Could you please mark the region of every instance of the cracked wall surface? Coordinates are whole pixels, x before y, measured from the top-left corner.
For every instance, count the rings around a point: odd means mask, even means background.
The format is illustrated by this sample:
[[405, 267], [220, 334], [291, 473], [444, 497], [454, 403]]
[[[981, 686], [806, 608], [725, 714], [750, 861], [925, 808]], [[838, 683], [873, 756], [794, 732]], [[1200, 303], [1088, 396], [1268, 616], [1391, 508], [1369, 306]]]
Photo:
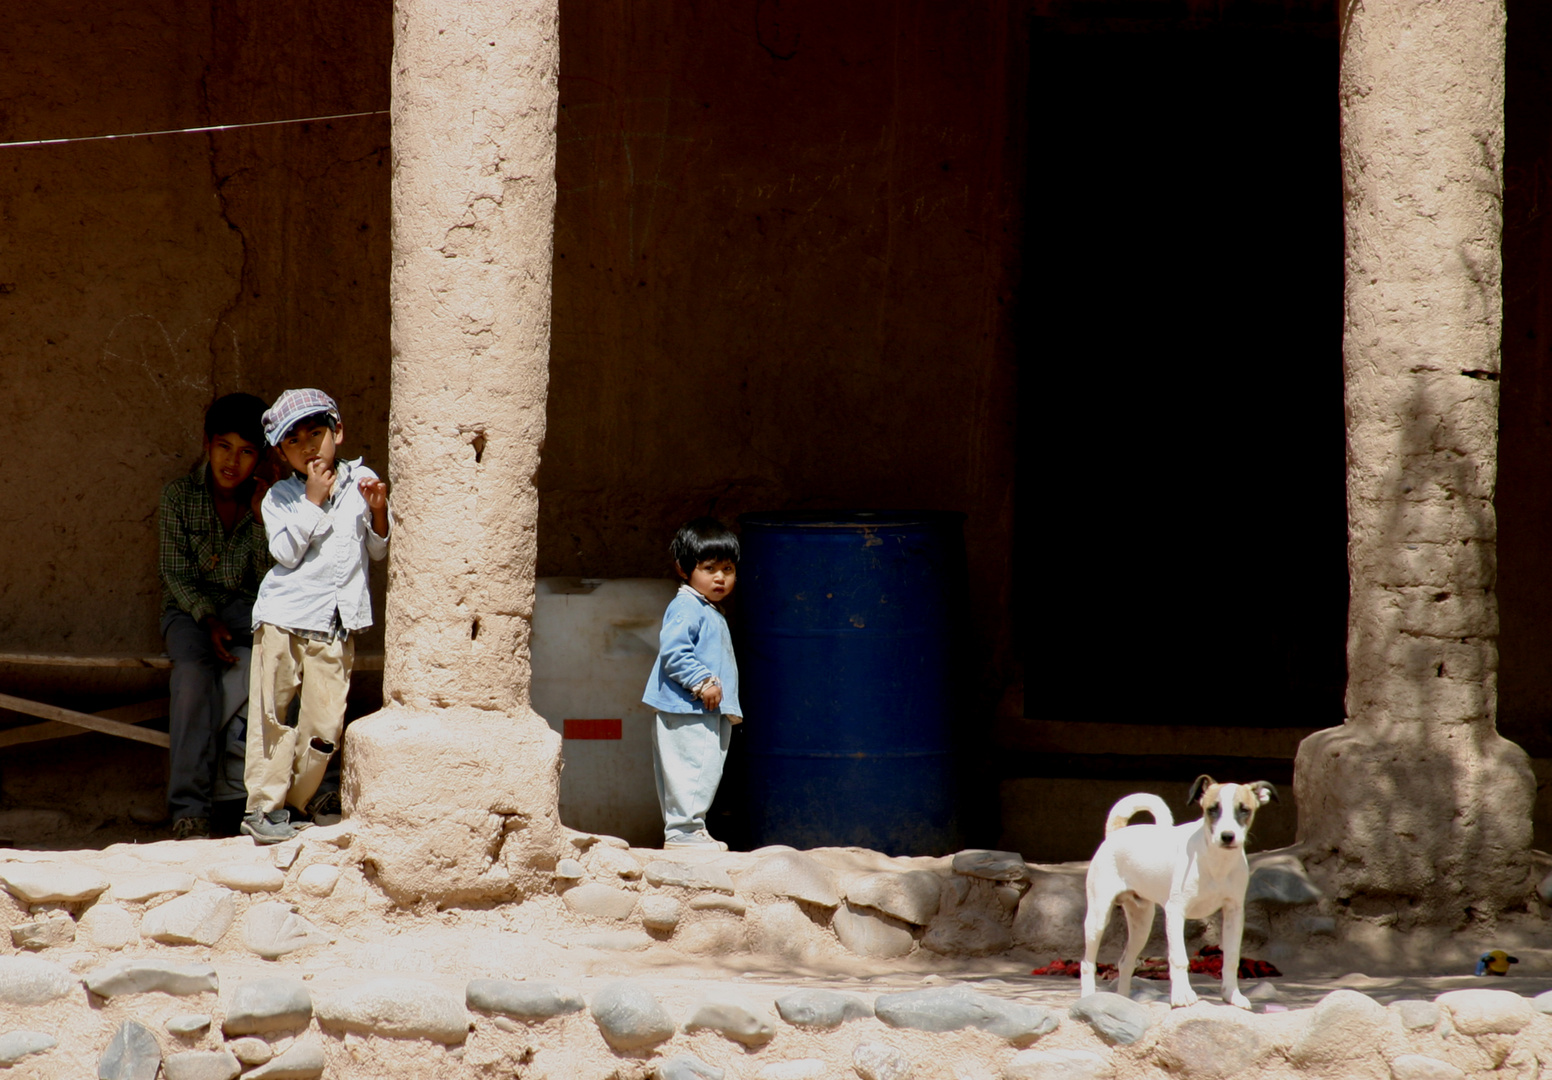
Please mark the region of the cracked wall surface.
[[[146, 602], [157, 590], [154, 543], [132, 554], [100, 540], [104, 530], [147, 529], [162, 485], [188, 465], [198, 448], [200, 412], [210, 396], [211, 342], [219, 316], [235, 294], [242, 252], [210, 194], [208, 146], [203, 138], [185, 137], [0, 150], [0, 361], [5, 373], [0, 425], [11, 443], [0, 464], [0, 632], [20, 647], [101, 648], [128, 637], [148, 646], [155, 637]], [[198, 75], [206, 61], [210, 24], [199, 12], [182, 22], [105, 4], [85, 29], [75, 21], [77, 5], [44, 3], [12, 12], [0, 56], [0, 141], [77, 136], [204, 123], [206, 116]], [[80, 608], [91, 597], [101, 617], [83, 622]], [[126, 44], [148, 58], [143, 66], [124, 61]], [[38, 435], [31, 452], [17, 452], [23, 431]], [[76, 439], [86, 432], [94, 445], [84, 457]], [[61, 53], [76, 58], [68, 67], [53, 61]]]
[[[543, 574], [662, 575], [666, 537], [688, 515], [794, 505], [911, 505], [966, 509], [972, 570], [1006, 579], [1011, 548], [1013, 380], [1008, 318], [1017, 241], [1016, 110], [1020, 26], [1001, 3], [964, 19], [930, 5], [833, 11], [815, 2], [744, 6], [727, 15], [669, 0], [632, 10], [569, 1], [562, 5], [554, 355], [536, 559]], [[33, 417], [93, 433], [91, 458], [39, 497], [22, 455], [0, 455], [0, 562], [16, 570], [0, 583], [0, 640], [7, 649], [157, 651], [153, 521], [157, 491], [195, 461], [200, 408], [215, 393], [247, 388], [269, 398], [286, 386], [317, 380], [342, 400], [352, 453], [386, 466], [388, 413], [389, 123], [385, 117], [0, 152], [0, 362], [7, 370], [6, 429]], [[388, 108], [391, 4], [30, 3], [0, 44], [0, 141], [145, 130]], [[447, 226], [453, 253], [519, 180], [509, 175]], [[1007, 647], [1004, 589], [973, 594], [994, 650]], [[715, 390], [715, 419], [679, 424], [680, 401], [692, 385]], [[89, 537], [102, 521], [122, 540], [104, 548]], [[88, 623], [75, 614], [87, 602], [103, 609]]]
[[[270, 399], [287, 385], [318, 383], [339, 397], [349, 425], [349, 450], [385, 465], [387, 405], [387, 116], [332, 122], [0, 150], [0, 427], [11, 445], [0, 461], [0, 636], [7, 648], [56, 652], [160, 651], [154, 526], [159, 489], [194, 464], [199, 452], [203, 408], [217, 394], [242, 389]], [[0, 45], [0, 142], [128, 133], [387, 109], [387, 71], [361, 59], [388, 55], [388, 6], [71, 3], [45, 0], [11, 12]]]
[[[962, 23], [924, 5], [833, 14], [816, 4], [742, 8], [734, 17], [667, 2], [625, 20], [619, 10], [569, 2], [558, 12], [580, 118], [559, 128], [572, 143], [565, 257], [624, 249], [661, 269], [612, 282], [611, 261], [565, 280], [554, 390], [546, 404], [544, 378], [514, 380], [515, 427], [432, 383], [445, 373], [431, 360], [395, 452], [453, 459], [476, 474], [472, 505], [417, 467], [400, 471], [393, 498], [408, 520], [392, 548], [409, 565], [446, 554], [428, 550], [471, 523], [495, 557], [451, 575], [451, 610], [420, 607], [405, 588], [400, 666], [386, 675], [403, 700], [438, 707], [476, 698], [479, 709], [526, 709], [527, 589], [547, 543], [551, 572], [662, 574], [666, 539], [680, 519], [709, 507], [726, 517], [757, 506], [902, 504], [969, 508], [972, 560], [1004, 580], [1010, 543], [1012, 383], [1007, 317], [1018, 185], [1008, 164], [1011, 15], [1003, 4]], [[214, 395], [243, 388], [269, 398], [288, 385], [318, 383], [341, 399], [351, 453], [384, 471], [389, 453], [389, 120], [375, 117], [0, 152], [0, 360], [6, 375], [0, 426], [84, 433], [89, 450], [41, 485], [36, 462], [57, 449], [0, 455], [0, 648], [44, 652], [158, 652], [154, 517], [158, 491], [197, 460], [201, 409]], [[176, 128], [387, 109], [393, 12], [389, 3], [186, 4], [48, 1], [30, 6], [0, 43], [0, 141]], [[440, 223], [439, 257], [506, 273], [482, 251], [526, 251], [523, 237], [488, 235], [529, 190], [531, 172], [490, 141], [446, 146], [477, 163], [461, 213]], [[415, 341], [452, 329], [482, 357], [499, 352], [500, 299], [481, 312], [426, 302]], [[116, 704], [127, 677], [7, 670], [7, 688]], [[558, 478], [545, 492], [548, 542], [531, 501], [510, 538], [489, 514], [529, 497], [547, 411], [563, 420], [548, 448]], [[737, 400], [704, 425], [674, 426], [684, 385], [738, 377]], [[439, 137], [503, 129], [513, 114], [490, 98], [440, 118]], [[667, 90], [630, 58], [663, 40], [676, 57]], [[994, 643], [1008, 641], [1003, 589], [976, 591]], [[455, 85], [469, 69], [429, 57], [415, 72], [430, 91]], [[383, 566], [376, 571], [378, 626], [361, 644], [376, 652], [386, 615]], [[538, 263], [518, 261], [512, 280], [539, 282]], [[148, 697], [159, 691], [156, 675], [138, 677]], [[514, 460], [514, 435], [536, 453]]]

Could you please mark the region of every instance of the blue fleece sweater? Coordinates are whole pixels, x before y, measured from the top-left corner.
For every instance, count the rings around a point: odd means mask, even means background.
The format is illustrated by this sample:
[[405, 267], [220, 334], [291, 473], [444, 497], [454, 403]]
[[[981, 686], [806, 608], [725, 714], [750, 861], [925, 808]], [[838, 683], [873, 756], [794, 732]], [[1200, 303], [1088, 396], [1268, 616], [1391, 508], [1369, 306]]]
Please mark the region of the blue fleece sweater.
[[[681, 714], [710, 712], [743, 717], [738, 695], [738, 671], [727, 620], [707, 599], [686, 584], [681, 586], [665, 612], [660, 637], [660, 649], [642, 700], [656, 711]], [[721, 680], [723, 696], [719, 709], [709, 710], [692, 693], [694, 688], [711, 675]]]

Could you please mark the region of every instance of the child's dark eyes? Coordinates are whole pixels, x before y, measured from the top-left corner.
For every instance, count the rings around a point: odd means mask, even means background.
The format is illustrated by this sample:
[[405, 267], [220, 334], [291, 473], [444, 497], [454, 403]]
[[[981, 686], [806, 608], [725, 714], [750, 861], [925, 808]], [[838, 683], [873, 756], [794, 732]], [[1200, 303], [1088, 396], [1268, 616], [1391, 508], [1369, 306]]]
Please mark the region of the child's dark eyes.
[[284, 438], [283, 443], [288, 446], [297, 445], [321, 437], [321, 434], [328, 429], [320, 427], [304, 432], [296, 432]]

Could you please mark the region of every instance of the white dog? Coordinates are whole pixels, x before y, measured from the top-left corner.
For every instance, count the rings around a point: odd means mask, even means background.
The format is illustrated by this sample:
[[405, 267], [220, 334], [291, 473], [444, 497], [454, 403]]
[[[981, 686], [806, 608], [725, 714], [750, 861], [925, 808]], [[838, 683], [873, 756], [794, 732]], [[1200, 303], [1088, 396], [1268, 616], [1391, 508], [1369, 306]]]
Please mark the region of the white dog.
[[[1119, 903], [1127, 919], [1128, 939], [1119, 969], [1118, 992], [1129, 997], [1135, 963], [1151, 931], [1155, 904], [1164, 906], [1172, 1007], [1190, 1006], [1199, 999], [1190, 986], [1183, 922], [1222, 910], [1223, 1000], [1249, 1010], [1250, 1002], [1236, 987], [1249, 869], [1244, 850], [1247, 833], [1257, 808], [1278, 798], [1271, 783], [1218, 784], [1205, 774], [1194, 781], [1188, 799], [1200, 805], [1205, 813], [1200, 822], [1175, 826], [1168, 806], [1157, 795], [1135, 794], [1122, 798], [1109, 810], [1105, 838], [1090, 864], [1086, 885], [1085, 952], [1081, 967], [1081, 994], [1095, 993], [1097, 952], [1113, 905]], [[1155, 824], [1127, 825], [1131, 816], [1144, 809], [1153, 815]]]

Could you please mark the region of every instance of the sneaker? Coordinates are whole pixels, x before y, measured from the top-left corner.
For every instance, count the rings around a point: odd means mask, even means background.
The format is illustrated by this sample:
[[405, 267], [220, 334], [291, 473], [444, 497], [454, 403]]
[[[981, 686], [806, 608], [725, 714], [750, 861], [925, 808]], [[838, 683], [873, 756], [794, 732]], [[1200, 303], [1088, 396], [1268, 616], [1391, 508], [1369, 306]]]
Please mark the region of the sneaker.
[[315, 825], [324, 826], [336, 824], [342, 817], [342, 802], [338, 790], [318, 792], [308, 803], [303, 812]]
[[693, 833], [681, 835], [666, 839], [663, 845], [663, 849], [689, 849], [727, 851], [729, 846], [724, 842], [715, 840], [706, 830], [702, 829]]
[[208, 839], [210, 835], [210, 824], [208, 818], [191, 816], [177, 819], [172, 826], [173, 838], [178, 841], [204, 839]]
[[263, 845], [278, 843], [296, 837], [297, 831], [291, 824], [286, 810], [265, 813], [251, 812], [244, 815], [240, 828], [241, 833], [252, 837], [256, 844]]

